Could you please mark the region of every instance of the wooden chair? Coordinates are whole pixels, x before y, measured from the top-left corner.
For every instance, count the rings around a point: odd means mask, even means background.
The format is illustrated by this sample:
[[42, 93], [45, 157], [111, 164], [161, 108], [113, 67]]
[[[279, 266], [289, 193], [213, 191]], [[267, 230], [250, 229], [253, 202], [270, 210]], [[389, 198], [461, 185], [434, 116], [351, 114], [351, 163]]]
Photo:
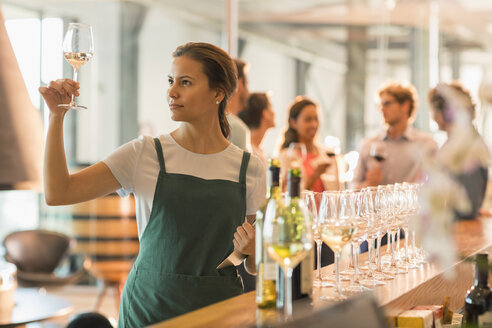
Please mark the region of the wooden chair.
[[5, 237], [3, 243], [6, 251], [5, 258], [17, 266], [17, 275], [19, 283], [24, 286], [47, 286], [62, 285], [74, 283], [80, 279], [84, 273], [83, 263], [64, 274], [55, 274], [55, 269], [66, 259], [71, 255], [75, 243], [73, 239], [66, 235], [58, 232], [45, 230], [25, 230], [11, 233]]

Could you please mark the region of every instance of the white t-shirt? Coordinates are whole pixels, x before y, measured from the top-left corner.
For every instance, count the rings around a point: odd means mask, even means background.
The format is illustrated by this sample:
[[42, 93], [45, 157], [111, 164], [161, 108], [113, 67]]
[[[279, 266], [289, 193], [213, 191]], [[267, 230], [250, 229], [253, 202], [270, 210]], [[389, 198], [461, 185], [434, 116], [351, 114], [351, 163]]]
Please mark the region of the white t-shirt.
[[226, 116], [230, 126], [230, 131], [229, 140], [233, 144], [237, 146], [241, 149], [251, 152], [251, 142], [250, 131], [246, 124], [238, 117], [235, 115], [228, 113]]
[[[109, 168], [122, 187], [118, 192], [121, 197], [133, 192], [135, 196], [137, 224], [140, 239], [149, 221], [155, 189], [160, 168], [153, 138], [144, 136], [126, 143], [108, 155], [103, 161]], [[176, 143], [170, 134], [158, 136], [162, 146], [165, 163], [166, 172], [184, 174], [206, 179], [220, 179], [238, 182], [243, 153], [241, 149], [231, 144], [223, 151], [213, 154], [199, 154], [191, 152]], [[259, 158], [252, 155], [247, 169], [246, 184], [246, 215], [254, 215], [264, 200], [266, 191], [265, 174], [265, 169]]]

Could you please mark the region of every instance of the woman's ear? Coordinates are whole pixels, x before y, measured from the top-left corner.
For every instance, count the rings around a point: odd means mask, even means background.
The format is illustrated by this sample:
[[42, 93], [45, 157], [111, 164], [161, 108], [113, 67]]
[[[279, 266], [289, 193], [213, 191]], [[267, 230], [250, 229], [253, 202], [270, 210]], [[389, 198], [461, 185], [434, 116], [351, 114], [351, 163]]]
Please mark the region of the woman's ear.
[[297, 124], [295, 119], [293, 118], [289, 118], [289, 126], [295, 130], [297, 130]]
[[225, 93], [221, 89], [217, 89], [215, 93], [215, 100], [220, 102], [222, 102], [222, 101], [225, 97]]

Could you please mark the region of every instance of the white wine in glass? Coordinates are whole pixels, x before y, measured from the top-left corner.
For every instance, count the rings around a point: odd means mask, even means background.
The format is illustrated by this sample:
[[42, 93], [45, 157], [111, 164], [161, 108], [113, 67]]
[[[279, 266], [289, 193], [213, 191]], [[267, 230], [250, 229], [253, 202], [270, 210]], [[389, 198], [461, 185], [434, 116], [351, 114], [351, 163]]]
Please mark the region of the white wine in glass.
[[[78, 69], [92, 58], [94, 51], [92, 28], [90, 25], [81, 23], [69, 23], [67, 32], [63, 42], [63, 48], [64, 56], [68, 63], [72, 66], [74, 71], [73, 80], [77, 83]], [[68, 104], [61, 104], [57, 106], [68, 109], [86, 109], [87, 107], [75, 104], [75, 95], [72, 95], [71, 102]]]
[[267, 207], [263, 230], [263, 240], [269, 256], [278, 263], [281, 268], [284, 275], [284, 292], [283, 297], [284, 315], [287, 320], [292, 317], [292, 288], [291, 281], [294, 268], [305, 258], [312, 249], [313, 238], [312, 233], [312, 223], [300, 197], [300, 169], [291, 169], [289, 172], [289, 194], [288, 201], [282, 206], [276, 207], [274, 201], [270, 200]]

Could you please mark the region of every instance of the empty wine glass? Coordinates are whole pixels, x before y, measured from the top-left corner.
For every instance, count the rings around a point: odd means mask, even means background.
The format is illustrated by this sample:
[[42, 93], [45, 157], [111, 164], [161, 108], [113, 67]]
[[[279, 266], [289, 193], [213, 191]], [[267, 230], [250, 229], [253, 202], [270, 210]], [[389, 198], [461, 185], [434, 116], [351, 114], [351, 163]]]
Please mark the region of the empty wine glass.
[[[392, 209], [389, 204], [388, 195], [388, 186], [379, 185], [375, 190], [374, 201], [374, 206], [377, 218], [381, 224], [378, 225], [379, 231], [377, 238], [377, 269], [375, 274], [376, 280], [389, 280], [394, 279], [394, 277], [383, 273], [382, 263], [381, 248], [381, 241], [385, 231], [387, 230], [389, 223], [389, 213]], [[389, 234], [388, 235], [388, 242], [390, 241]]]
[[377, 279], [373, 271], [372, 263], [373, 265], [374, 244], [376, 239], [381, 237], [383, 226], [381, 217], [377, 215], [374, 203], [374, 200], [376, 196], [377, 189], [374, 187], [368, 187], [361, 190], [359, 201], [359, 207], [361, 215], [367, 217], [368, 223], [368, 236], [367, 234], [369, 260], [368, 261], [368, 271], [365, 278], [361, 280], [361, 284], [373, 287], [380, 285], [384, 285], [387, 284]]
[[[92, 28], [90, 25], [81, 23], [69, 23], [68, 28], [63, 43], [63, 48], [64, 56], [68, 63], [72, 66], [74, 71], [73, 80], [77, 82], [79, 68], [91, 59], [94, 53], [93, 37], [92, 32]], [[86, 109], [87, 107], [75, 104], [75, 94], [72, 94], [71, 102], [68, 104], [60, 104], [57, 106], [68, 109]]]
[[313, 286], [322, 287], [335, 286], [331, 283], [323, 280], [321, 274], [321, 256], [322, 246], [323, 242], [321, 236], [321, 230], [318, 212], [318, 206], [319, 202], [315, 201], [321, 197], [321, 193], [316, 193], [305, 189], [302, 193], [302, 197], [304, 200], [305, 205], [307, 210], [310, 212], [313, 219], [313, 236], [316, 246], [316, 260], [317, 268], [315, 277], [313, 281]]
[[370, 289], [365, 287], [361, 284], [360, 278], [359, 263], [360, 249], [361, 245], [367, 238], [372, 225], [372, 221], [370, 217], [367, 213], [364, 208], [365, 204], [363, 203], [365, 195], [364, 190], [358, 192], [354, 192], [355, 196], [355, 204], [356, 212], [355, 217], [356, 231], [353, 236], [351, 244], [352, 244], [354, 268], [354, 272], [353, 277], [351, 280], [351, 284], [347, 287], [347, 291], [355, 293], [359, 293]]

